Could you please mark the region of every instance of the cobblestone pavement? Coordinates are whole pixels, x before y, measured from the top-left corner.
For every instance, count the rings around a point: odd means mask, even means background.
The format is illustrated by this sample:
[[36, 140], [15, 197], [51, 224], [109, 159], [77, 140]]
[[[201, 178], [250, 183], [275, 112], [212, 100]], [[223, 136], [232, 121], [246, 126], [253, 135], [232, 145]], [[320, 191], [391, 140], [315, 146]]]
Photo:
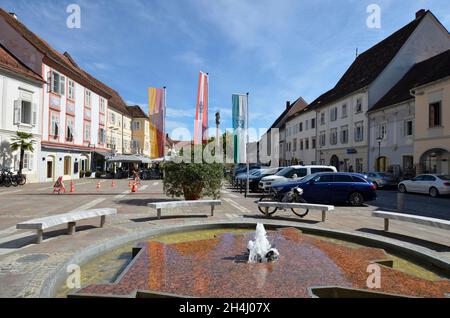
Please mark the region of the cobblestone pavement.
[[[111, 180], [102, 180], [100, 189], [96, 189], [98, 180], [90, 179], [75, 181], [75, 193], [52, 194], [51, 184], [33, 184], [18, 188], [0, 188], [0, 297], [37, 297], [41, 292], [42, 287], [53, 271], [75, 254], [95, 244], [109, 241], [114, 238], [152, 229], [161, 229], [172, 225], [193, 224], [201, 224], [206, 222], [241, 221], [260, 221], [268, 222], [258, 211], [254, 202], [259, 196], [251, 195], [247, 198], [232, 189], [224, 188], [222, 197], [223, 205], [217, 208], [214, 217], [208, 217], [209, 208], [180, 210], [174, 209], [164, 213], [161, 220], [156, 220], [156, 211], [149, 209], [147, 203], [169, 199], [163, 194], [162, 181], [143, 181], [138, 193], [131, 193], [128, 187], [128, 180], [119, 180], [116, 187], [112, 187]], [[372, 234], [414, 244], [429, 249], [430, 253], [450, 261], [450, 232], [430, 227], [395, 221], [391, 221], [391, 233], [383, 233], [383, 220], [369, 216], [371, 211], [379, 209], [395, 210], [396, 194], [392, 191], [379, 191], [379, 199], [374, 204], [357, 208], [342, 206], [336, 207], [335, 211], [328, 213], [326, 222], [321, 222], [320, 212], [312, 212], [303, 220], [286, 211], [277, 213], [271, 220], [294, 224], [306, 224], [318, 227]], [[66, 226], [61, 226], [50, 229], [44, 233], [44, 242], [39, 245], [34, 244], [36, 234], [32, 231], [16, 230], [15, 225], [20, 222], [38, 217], [101, 207], [117, 208], [119, 214], [108, 218], [105, 228], [98, 228], [99, 219], [87, 220], [77, 223], [77, 234], [72, 237], [66, 235]], [[435, 217], [448, 218], [450, 213], [450, 198], [431, 199], [423, 196], [407, 195], [407, 212]], [[67, 191], [70, 186], [66, 184]]]

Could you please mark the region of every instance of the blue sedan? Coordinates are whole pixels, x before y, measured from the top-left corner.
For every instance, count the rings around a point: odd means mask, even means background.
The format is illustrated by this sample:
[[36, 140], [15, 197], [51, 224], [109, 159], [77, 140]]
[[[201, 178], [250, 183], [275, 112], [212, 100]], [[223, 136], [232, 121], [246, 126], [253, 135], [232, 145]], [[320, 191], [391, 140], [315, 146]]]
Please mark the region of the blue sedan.
[[339, 203], [348, 203], [354, 206], [361, 206], [364, 202], [376, 200], [376, 187], [365, 175], [354, 173], [317, 173], [308, 176], [299, 181], [278, 184], [273, 187], [276, 192], [286, 192], [295, 187], [299, 187], [303, 189], [303, 198], [310, 203], [328, 204]]

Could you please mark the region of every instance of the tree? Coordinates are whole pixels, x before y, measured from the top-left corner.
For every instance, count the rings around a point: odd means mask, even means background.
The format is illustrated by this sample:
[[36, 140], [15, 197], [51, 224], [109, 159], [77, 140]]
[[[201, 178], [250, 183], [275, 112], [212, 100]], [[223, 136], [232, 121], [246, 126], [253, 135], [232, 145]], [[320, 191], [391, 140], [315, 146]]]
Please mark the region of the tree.
[[34, 152], [34, 144], [37, 142], [34, 140], [32, 140], [33, 136], [33, 134], [24, 132], [17, 131], [15, 136], [12, 140], [11, 146], [10, 147], [12, 152], [19, 151], [20, 151], [20, 155], [19, 168], [18, 174], [20, 175], [22, 174], [23, 166], [25, 151]]

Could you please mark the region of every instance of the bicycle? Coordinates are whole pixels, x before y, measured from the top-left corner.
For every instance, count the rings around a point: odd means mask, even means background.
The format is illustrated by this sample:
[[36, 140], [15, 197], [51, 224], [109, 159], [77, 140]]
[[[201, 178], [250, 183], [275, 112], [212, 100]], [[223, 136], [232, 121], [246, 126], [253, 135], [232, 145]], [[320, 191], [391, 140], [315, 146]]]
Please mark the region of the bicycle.
[[[271, 202], [294, 203], [308, 203], [302, 196], [304, 190], [299, 187], [295, 187], [287, 191], [276, 191], [272, 189], [272, 192], [267, 196], [261, 198], [258, 202]], [[309, 212], [309, 209], [301, 208], [291, 208], [291, 211], [296, 215], [302, 218], [306, 216]], [[265, 215], [272, 215], [277, 212], [279, 208], [275, 207], [271, 208], [262, 207], [258, 206], [259, 211]]]

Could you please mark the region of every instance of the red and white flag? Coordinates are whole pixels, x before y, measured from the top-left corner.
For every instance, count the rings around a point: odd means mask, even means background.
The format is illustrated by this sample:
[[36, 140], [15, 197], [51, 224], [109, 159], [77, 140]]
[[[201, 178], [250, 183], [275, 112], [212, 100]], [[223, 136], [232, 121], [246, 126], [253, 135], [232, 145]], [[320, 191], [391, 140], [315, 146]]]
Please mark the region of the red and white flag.
[[198, 90], [196, 108], [195, 124], [194, 131], [194, 145], [198, 145], [202, 143], [206, 145], [208, 136], [207, 137], [208, 121], [208, 106], [209, 98], [208, 94], [209, 82], [209, 78], [208, 73], [200, 72], [199, 80], [198, 85]]

